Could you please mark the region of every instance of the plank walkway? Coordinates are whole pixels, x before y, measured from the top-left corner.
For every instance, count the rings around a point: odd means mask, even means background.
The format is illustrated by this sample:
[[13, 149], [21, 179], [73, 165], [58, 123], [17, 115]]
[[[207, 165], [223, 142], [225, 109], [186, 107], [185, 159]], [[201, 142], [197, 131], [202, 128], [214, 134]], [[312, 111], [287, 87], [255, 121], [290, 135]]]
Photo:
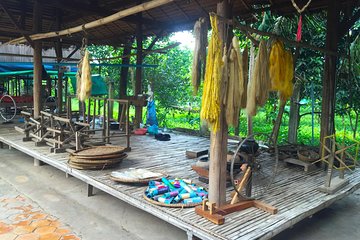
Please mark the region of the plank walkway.
[[[22, 135], [9, 128], [0, 127], [0, 142], [27, 154], [32, 157], [55, 167], [83, 181], [89, 185], [108, 193], [169, 223], [187, 232], [189, 239], [194, 236], [204, 239], [269, 239], [284, 230], [305, 218], [310, 216], [360, 188], [360, 173], [359, 169], [351, 173], [346, 173], [346, 177], [351, 183], [333, 195], [329, 195], [319, 192], [317, 188], [323, 185], [325, 172], [321, 170], [305, 173], [301, 167], [287, 167], [283, 162], [279, 162], [278, 173], [274, 183], [262, 200], [278, 208], [279, 212], [275, 215], [271, 215], [256, 208], [252, 208], [227, 215], [224, 225], [218, 226], [195, 214], [194, 209], [190, 208], [179, 209], [156, 206], [143, 199], [143, 194], [145, 187], [115, 183], [109, 179], [109, 174], [115, 170], [89, 171], [72, 169], [67, 165], [68, 153], [50, 154], [48, 146], [35, 147], [34, 142], [22, 142]], [[185, 151], [189, 149], [200, 150], [209, 148], [209, 139], [185, 135], [177, 133], [172, 133], [170, 142], [160, 142], [149, 136], [131, 136], [131, 143], [132, 150], [119, 168], [144, 168], [163, 171], [167, 172], [171, 177], [192, 178], [196, 184], [208, 187], [204, 184], [197, 181], [197, 175], [190, 167], [196, 160], [185, 158]], [[232, 189], [228, 188], [228, 194]]]

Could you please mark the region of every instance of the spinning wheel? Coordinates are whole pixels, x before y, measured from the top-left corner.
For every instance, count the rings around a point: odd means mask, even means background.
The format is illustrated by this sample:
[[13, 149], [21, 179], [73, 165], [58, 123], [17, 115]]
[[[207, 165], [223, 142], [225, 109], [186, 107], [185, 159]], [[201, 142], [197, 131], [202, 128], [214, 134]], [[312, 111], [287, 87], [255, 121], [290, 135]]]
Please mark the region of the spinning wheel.
[[43, 110], [46, 111], [47, 109], [51, 112], [55, 112], [58, 107], [57, 104], [57, 100], [56, 98], [52, 96], [49, 96], [44, 100], [43, 105]]
[[4, 120], [5, 122], [9, 122], [16, 116], [16, 112], [17, 108], [15, 100], [9, 95], [3, 95], [0, 99], [0, 115]]
[[[241, 141], [236, 150], [231, 160], [230, 175], [232, 184], [236, 192], [236, 196], [240, 196], [244, 199], [258, 199], [263, 196], [273, 182], [276, 175], [278, 160], [278, 153], [277, 144], [272, 141], [268, 134], [254, 134]], [[239, 174], [235, 177], [234, 174], [234, 162], [240, 158], [241, 170]], [[264, 138], [264, 137], [269, 139], [268, 144], [258, 144], [255, 139]], [[240, 184], [236, 185], [236, 178]], [[274, 153], [269, 153], [270, 148]]]

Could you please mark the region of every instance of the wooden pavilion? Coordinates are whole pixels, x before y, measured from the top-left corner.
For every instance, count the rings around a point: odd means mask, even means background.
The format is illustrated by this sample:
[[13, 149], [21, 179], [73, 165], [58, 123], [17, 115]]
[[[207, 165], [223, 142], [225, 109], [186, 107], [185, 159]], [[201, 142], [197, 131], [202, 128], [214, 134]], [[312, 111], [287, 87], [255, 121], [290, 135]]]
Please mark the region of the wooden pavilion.
[[[195, 21], [200, 17], [208, 17], [209, 12], [215, 12], [221, 17], [230, 19], [234, 17], [249, 22], [256, 20], [256, 13], [268, 10], [281, 15], [295, 15], [297, 11], [289, 0], [193, 0], [118, 1], [114, 0], [49, 0], [1, 0], [0, 5], [0, 42], [15, 44], [23, 43], [31, 45], [34, 49], [34, 116], [38, 118], [40, 111], [40, 104], [41, 67], [42, 59], [41, 52], [42, 48], [55, 47], [58, 62], [71, 56], [63, 56], [62, 46], [75, 45], [78, 50], [82, 46], [84, 37], [89, 43], [98, 45], [107, 44], [124, 48], [124, 55], [130, 54], [132, 41], [136, 39], [137, 46], [136, 50], [137, 64], [141, 66], [145, 51], [150, 51], [154, 46], [159, 38], [175, 31], [192, 29]], [[322, 52], [325, 56], [322, 95], [321, 138], [334, 133], [335, 85], [339, 41], [359, 18], [360, 14], [358, 0], [311, 0], [296, 0], [297, 6], [303, 6], [310, 2], [305, 13], [317, 12], [323, 10], [327, 12], [327, 22], [326, 43], [321, 46], [310, 45], [305, 42], [296, 42], [290, 39], [285, 39], [287, 43], [297, 47], [308, 48]], [[220, 131], [211, 135], [211, 150], [209, 194], [209, 200], [220, 206], [225, 203], [225, 166], [227, 139], [227, 126], [224, 120], [224, 113], [221, 113], [220, 126]], [[142, 67], [136, 67], [136, 76], [135, 95], [140, 94], [142, 90]], [[126, 84], [127, 68], [123, 67], [121, 72], [120, 99], [126, 95]], [[259, 31], [244, 25], [236, 26], [242, 31], [251, 33], [255, 32], [261, 35], [270, 36], [274, 34]], [[156, 36], [148, 49], [143, 49], [143, 39], [148, 36]], [[136, 119], [141, 119], [141, 106], [136, 106]], [[121, 62], [128, 64], [130, 59], [126, 56]], [[62, 91], [59, 87], [58, 95], [61, 100]], [[220, 32], [226, 29], [220, 26]], [[358, 9], [354, 14], [352, 9]]]

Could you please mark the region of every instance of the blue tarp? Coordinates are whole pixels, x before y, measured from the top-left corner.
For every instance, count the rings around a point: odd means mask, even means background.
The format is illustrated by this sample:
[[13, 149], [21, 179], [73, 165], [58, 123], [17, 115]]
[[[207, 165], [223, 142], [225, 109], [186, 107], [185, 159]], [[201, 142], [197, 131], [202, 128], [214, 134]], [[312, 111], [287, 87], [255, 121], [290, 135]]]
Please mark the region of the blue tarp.
[[[92, 96], [107, 95], [108, 93], [107, 86], [103, 78], [99, 75], [92, 75], [92, 87], [91, 94]], [[71, 84], [73, 88], [75, 93], [76, 93], [76, 77], [70, 77], [71, 81]]]

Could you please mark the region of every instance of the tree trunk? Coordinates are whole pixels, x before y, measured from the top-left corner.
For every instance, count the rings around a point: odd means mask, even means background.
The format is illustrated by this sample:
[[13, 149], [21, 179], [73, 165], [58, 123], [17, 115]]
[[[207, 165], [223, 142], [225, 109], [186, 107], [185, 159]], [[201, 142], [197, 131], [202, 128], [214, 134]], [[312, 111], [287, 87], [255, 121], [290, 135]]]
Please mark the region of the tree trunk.
[[298, 129], [300, 118], [299, 113], [300, 115], [300, 107], [299, 103], [300, 99], [300, 95], [301, 83], [298, 81], [295, 85], [294, 89], [293, 94], [290, 101], [290, 114], [289, 118], [288, 135], [288, 142], [291, 143], [295, 144], [297, 143], [297, 139]]
[[[337, 57], [333, 55], [325, 54], [324, 76], [323, 80], [322, 97], [322, 103], [321, 126], [320, 139], [322, 143], [325, 137], [331, 135], [335, 133], [334, 121], [335, 113], [335, 102], [336, 98], [335, 94], [336, 80], [336, 75]], [[326, 49], [333, 51], [337, 51], [337, 46], [339, 41], [338, 32], [339, 34], [340, 1], [327, 0], [329, 5], [327, 15], [327, 24], [326, 45]], [[325, 144], [330, 148], [330, 144], [329, 142]]]

